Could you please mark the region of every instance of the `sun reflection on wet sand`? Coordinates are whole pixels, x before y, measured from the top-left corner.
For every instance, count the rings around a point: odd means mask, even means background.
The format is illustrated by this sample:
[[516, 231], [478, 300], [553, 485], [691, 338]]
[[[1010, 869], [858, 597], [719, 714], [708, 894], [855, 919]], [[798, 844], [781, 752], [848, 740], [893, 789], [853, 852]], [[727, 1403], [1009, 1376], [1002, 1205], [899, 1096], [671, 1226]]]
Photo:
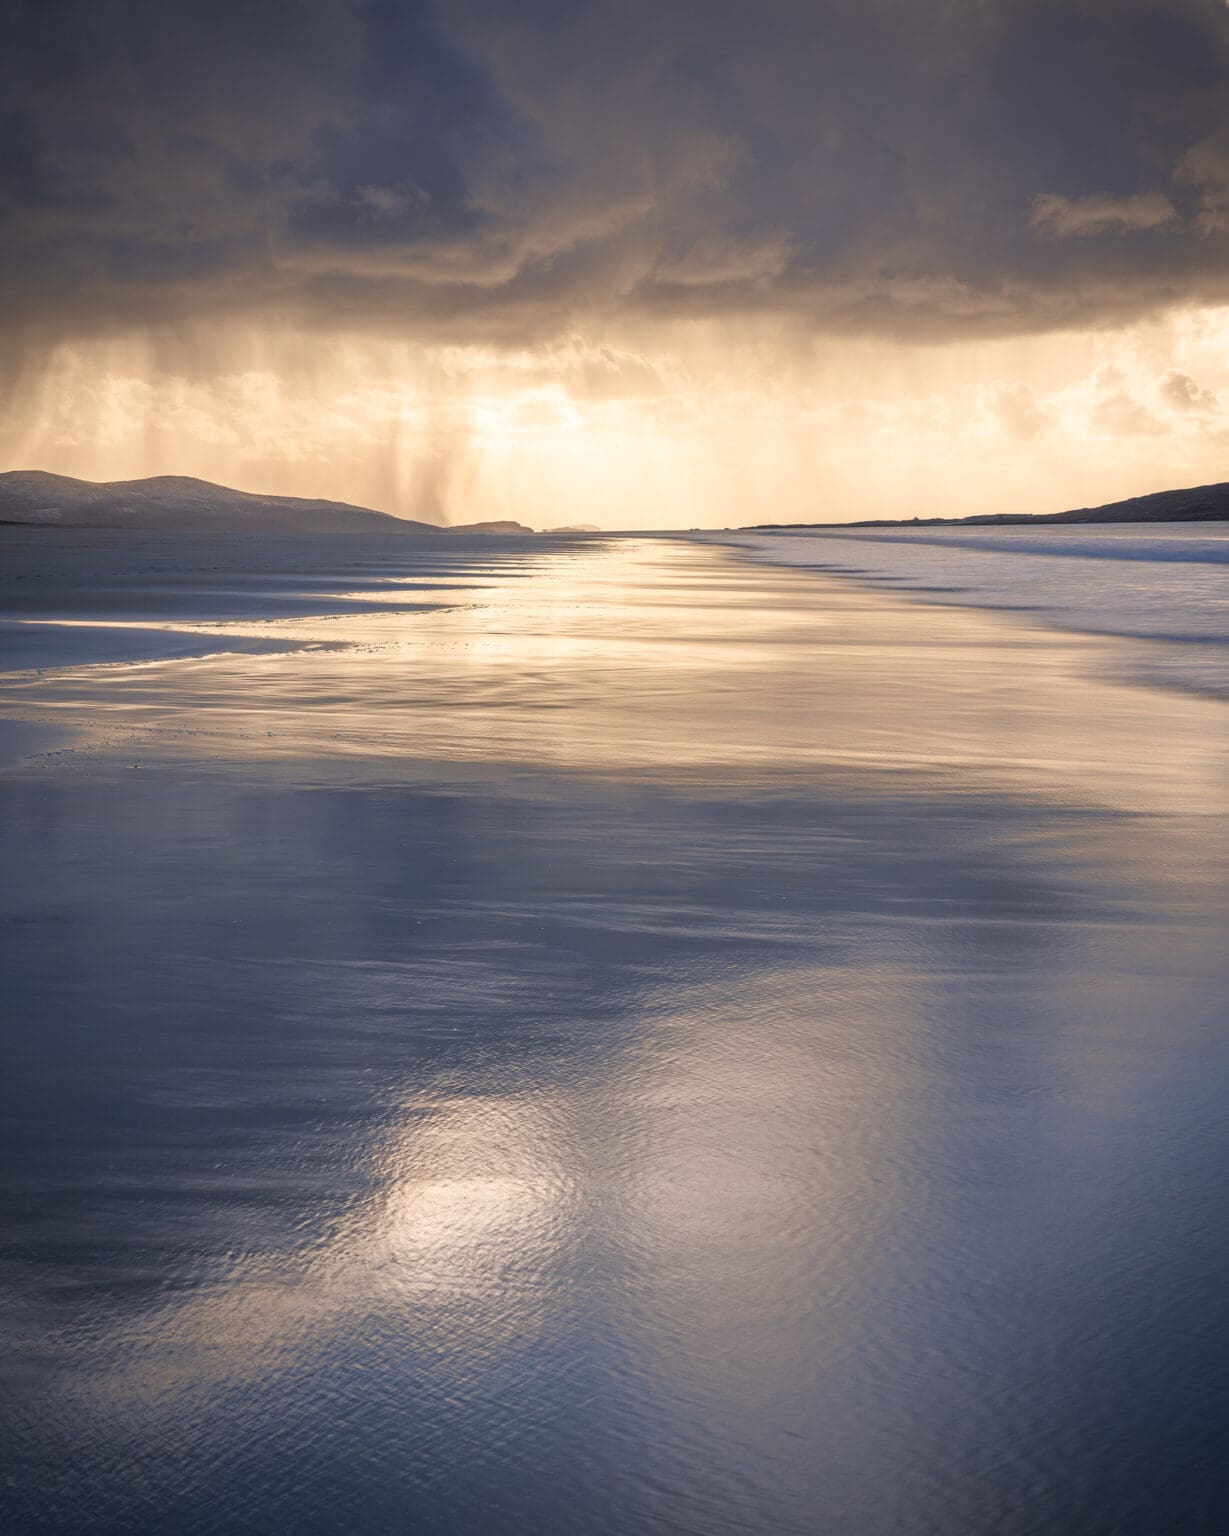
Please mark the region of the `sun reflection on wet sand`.
[[326, 1239], [303, 1251], [289, 1267], [260, 1255], [236, 1264], [214, 1285], [171, 1301], [122, 1336], [104, 1342], [105, 1368], [92, 1390], [124, 1415], [182, 1413], [193, 1398], [208, 1403], [221, 1388], [231, 1393], [285, 1374], [308, 1376], [320, 1368], [321, 1355], [353, 1334], [401, 1332], [415, 1358], [459, 1360], [471, 1378], [488, 1355], [493, 1362], [537, 1337], [551, 1308], [549, 1282], [556, 1252], [574, 1217], [571, 1186], [540, 1113], [529, 1100], [431, 1099], [405, 1105], [405, 1125], [371, 1148], [364, 1174], [372, 1193], [339, 1218]]
[[[484, 572], [482, 593], [424, 612], [381, 611], [207, 626], [166, 623], [166, 632], [214, 635], [219, 649], [246, 639], [291, 650], [101, 667], [16, 680], [9, 686], [10, 709], [82, 728], [124, 729], [131, 751], [162, 760], [206, 756], [212, 766], [310, 759], [315, 766], [389, 758], [430, 772], [441, 763], [602, 775], [766, 774], [804, 780], [818, 772], [883, 768], [982, 781], [991, 789], [1057, 798], [1094, 792], [1114, 805], [1137, 810], [1199, 808], [1223, 774], [1215, 705], [1124, 686], [1098, 688], [1095, 710], [1087, 704], [1091, 661], [1116, 642], [1044, 631], [951, 609], [928, 610], [839, 583], [828, 583], [819, 602], [813, 574], [742, 568], [721, 551], [665, 541], [611, 541], [598, 550], [543, 555], [509, 578]], [[1155, 724], [1147, 758], [1138, 750], [1140, 710]]]

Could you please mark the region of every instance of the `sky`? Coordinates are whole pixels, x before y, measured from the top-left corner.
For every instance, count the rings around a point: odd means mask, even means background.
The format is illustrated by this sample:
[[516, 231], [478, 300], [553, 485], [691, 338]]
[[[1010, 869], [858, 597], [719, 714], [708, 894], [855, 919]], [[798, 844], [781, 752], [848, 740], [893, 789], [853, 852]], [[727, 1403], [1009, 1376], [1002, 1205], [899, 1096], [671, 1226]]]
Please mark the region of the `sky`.
[[0, 469], [39, 468], [96, 479], [191, 473], [249, 490], [327, 497], [444, 522], [511, 516], [537, 527], [580, 521], [633, 528], [1055, 510], [1229, 477], [1229, 7], [1224, 0], [339, 0], [0, 0]]

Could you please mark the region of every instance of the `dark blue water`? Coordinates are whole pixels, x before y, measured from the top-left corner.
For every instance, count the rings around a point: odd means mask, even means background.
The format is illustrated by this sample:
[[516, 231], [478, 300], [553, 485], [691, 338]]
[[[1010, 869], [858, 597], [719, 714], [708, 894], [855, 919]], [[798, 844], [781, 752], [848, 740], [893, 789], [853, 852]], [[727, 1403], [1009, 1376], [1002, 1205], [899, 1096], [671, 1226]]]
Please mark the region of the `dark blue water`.
[[[532, 555], [488, 547], [451, 562], [440, 606], [321, 601], [314, 615], [201, 597], [155, 614], [131, 555], [116, 614], [143, 621], [134, 660], [13, 674], [5, 707], [28, 749], [0, 779], [4, 985], [2, 1256], [5, 1529], [26, 1533], [832, 1533], [1221, 1532], [1229, 1522], [1229, 1289], [1225, 714], [1219, 703], [1095, 682], [1088, 641], [905, 603], [810, 573], [755, 567], [708, 546], [621, 543]], [[72, 610], [76, 568], [50, 552], [57, 615]], [[397, 580], [429, 579], [427, 553], [401, 557]]]

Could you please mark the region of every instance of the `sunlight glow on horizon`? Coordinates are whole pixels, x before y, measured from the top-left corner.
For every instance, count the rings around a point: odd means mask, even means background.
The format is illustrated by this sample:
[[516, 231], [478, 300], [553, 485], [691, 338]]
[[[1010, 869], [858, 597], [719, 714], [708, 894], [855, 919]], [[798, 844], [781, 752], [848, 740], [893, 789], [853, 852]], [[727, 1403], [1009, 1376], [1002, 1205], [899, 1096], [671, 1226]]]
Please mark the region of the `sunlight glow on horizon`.
[[510, 517], [538, 528], [581, 521], [628, 529], [1058, 510], [1226, 476], [1229, 431], [1229, 308], [1192, 308], [1118, 329], [920, 346], [845, 337], [801, 338], [775, 320], [676, 323], [513, 348], [437, 346], [360, 336], [302, 336], [285, 327], [229, 325], [171, 338], [151, 333], [60, 346], [23, 383], [0, 435], [0, 464], [105, 480], [183, 473], [254, 491], [342, 500], [428, 521], [460, 522]]

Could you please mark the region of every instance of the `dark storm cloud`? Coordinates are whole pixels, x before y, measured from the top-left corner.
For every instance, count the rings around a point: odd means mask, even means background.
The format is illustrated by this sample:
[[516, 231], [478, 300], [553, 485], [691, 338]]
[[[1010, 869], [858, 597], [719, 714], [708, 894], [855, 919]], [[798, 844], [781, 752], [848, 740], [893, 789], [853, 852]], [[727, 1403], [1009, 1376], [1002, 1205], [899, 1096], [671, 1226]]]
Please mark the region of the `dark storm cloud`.
[[674, 316], [769, 310], [811, 326], [933, 336], [1122, 320], [1160, 303], [1229, 297], [1229, 10], [1222, 0], [760, 0], [525, 0], [379, 0], [351, 6], [312, 0], [0, 0], [0, 311], [11, 334], [64, 335], [156, 319], [275, 309], [302, 321], [416, 334], [513, 340], [556, 332], [593, 313]]

